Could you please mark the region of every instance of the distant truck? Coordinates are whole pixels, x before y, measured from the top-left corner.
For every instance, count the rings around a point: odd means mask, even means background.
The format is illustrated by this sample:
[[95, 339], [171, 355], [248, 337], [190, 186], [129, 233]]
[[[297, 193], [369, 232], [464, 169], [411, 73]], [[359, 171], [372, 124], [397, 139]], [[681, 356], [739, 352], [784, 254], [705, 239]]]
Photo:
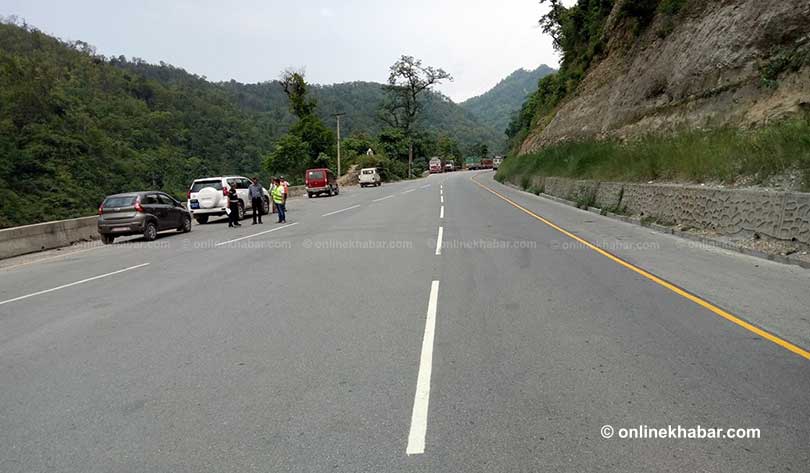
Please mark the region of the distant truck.
[[480, 162], [480, 168], [483, 169], [492, 169], [494, 165], [494, 161], [493, 158], [482, 158]]
[[443, 171], [443, 163], [441, 159], [442, 158], [435, 157], [429, 160], [429, 171], [431, 174], [438, 173], [442, 173]]
[[465, 160], [464, 165], [465, 169], [470, 170], [475, 170], [480, 169], [480, 162], [479, 158], [471, 157], [466, 157]]
[[452, 162], [446, 162], [444, 166], [444, 172], [451, 172], [455, 171], [455, 164]]
[[495, 156], [493, 159], [493, 169], [496, 170], [497, 170], [502, 163], [503, 161], [503, 157], [501, 156]]

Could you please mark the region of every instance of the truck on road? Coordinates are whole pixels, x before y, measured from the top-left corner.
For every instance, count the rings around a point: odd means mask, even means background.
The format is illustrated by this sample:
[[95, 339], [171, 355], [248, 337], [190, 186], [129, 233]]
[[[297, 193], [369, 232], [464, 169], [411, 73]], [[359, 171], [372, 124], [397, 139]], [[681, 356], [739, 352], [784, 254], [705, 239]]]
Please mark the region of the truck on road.
[[466, 157], [464, 163], [464, 168], [468, 170], [475, 170], [480, 169], [480, 162], [479, 158], [471, 157]]
[[435, 157], [430, 159], [429, 164], [429, 171], [431, 174], [438, 173], [442, 173], [443, 171], [443, 163], [441, 158]]
[[492, 169], [493, 167], [493, 158], [488, 157], [486, 158], [482, 158], [480, 162], [480, 168], [483, 169]]

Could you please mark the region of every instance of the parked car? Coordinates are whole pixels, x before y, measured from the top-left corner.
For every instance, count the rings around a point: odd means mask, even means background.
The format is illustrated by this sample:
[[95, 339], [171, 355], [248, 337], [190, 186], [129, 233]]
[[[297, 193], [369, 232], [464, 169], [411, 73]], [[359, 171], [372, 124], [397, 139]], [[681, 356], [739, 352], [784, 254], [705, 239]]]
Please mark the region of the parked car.
[[361, 187], [372, 186], [380, 186], [382, 179], [379, 172], [378, 172], [377, 168], [365, 168], [361, 170], [359, 176], [359, 182]]
[[339, 194], [339, 188], [334, 173], [330, 170], [326, 168], [319, 168], [317, 169], [308, 169], [305, 174], [305, 181], [307, 194], [309, 198], [311, 198], [316, 195], [325, 194], [331, 196]]
[[[197, 179], [192, 184], [187, 194], [188, 203], [187, 207], [197, 222], [201, 224], [206, 224], [211, 216], [222, 216], [227, 214], [226, 209], [228, 205], [228, 192], [231, 187], [235, 188], [239, 197], [239, 220], [243, 219], [247, 210], [252, 209], [252, 201], [249, 196], [248, 188], [251, 184], [250, 180], [241, 176], [227, 176], [225, 177], [214, 177]], [[270, 211], [270, 195], [266, 188], [264, 192], [262, 214], [267, 215]]]
[[105, 198], [98, 210], [98, 231], [104, 244], [112, 244], [115, 238], [121, 236], [142, 235], [146, 241], [156, 240], [158, 232], [171, 229], [183, 232], [191, 232], [191, 213], [179, 202], [165, 193], [154, 191], [145, 191], [112, 195]]

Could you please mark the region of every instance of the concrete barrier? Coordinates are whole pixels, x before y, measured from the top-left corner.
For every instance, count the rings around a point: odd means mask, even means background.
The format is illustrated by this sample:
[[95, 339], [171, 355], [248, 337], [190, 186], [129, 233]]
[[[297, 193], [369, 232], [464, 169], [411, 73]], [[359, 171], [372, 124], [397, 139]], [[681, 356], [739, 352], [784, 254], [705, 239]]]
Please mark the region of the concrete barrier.
[[73, 219], [56, 221], [4, 229], [0, 230], [0, 259], [66, 246], [77, 242], [98, 239], [97, 226], [97, 216]]
[[[91, 216], [79, 218], [63, 220], [10, 228], [6, 229], [0, 229], [0, 259], [67, 246], [78, 242], [94, 240], [99, 238], [97, 231], [97, 216]], [[289, 186], [289, 198], [304, 196], [306, 192], [306, 186]]]

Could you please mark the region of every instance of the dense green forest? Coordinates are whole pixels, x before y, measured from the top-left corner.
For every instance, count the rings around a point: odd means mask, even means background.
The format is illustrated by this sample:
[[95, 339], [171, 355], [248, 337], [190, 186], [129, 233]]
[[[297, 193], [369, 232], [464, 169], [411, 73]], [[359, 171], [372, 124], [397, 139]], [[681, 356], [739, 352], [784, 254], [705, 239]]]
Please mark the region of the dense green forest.
[[[296, 122], [278, 81], [247, 85], [234, 82], [215, 83], [167, 64], [152, 65], [138, 59], [102, 57], [86, 42], [63, 42], [26, 25], [0, 23], [0, 227], [92, 214], [105, 194], [156, 187], [183, 199], [190, 181], [201, 176], [231, 173], [267, 175], [266, 165], [281, 138]], [[349, 160], [366, 146], [380, 147], [387, 158], [392, 160], [392, 171], [401, 173], [403, 156], [407, 160], [407, 148], [395, 130], [386, 130], [378, 115], [383, 93], [381, 84], [356, 82], [329, 86], [310, 86], [311, 95], [317, 102], [316, 113], [326, 125], [333, 127], [335, 110], [347, 113], [341, 123]], [[485, 144], [494, 150], [504, 145], [503, 133], [481, 124], [473, 115], [437, 93], [427, 93], [415, 145], [417, 167], [429, 156], [445, 152], [460, 156], [461, 150], [476, 149]], [[332, 166], [334, 156], [324, 156]]]
[[506, 131], [510, 121], [528, 97], [537, 90], [539, 80], [544, 77], [557, 71], [546, 65], [542, 65], [533, 70], [518, 69], [502, 80], [494, 87], [482, 95], [471, 98], [459, 104], [471, 113], [481, 122], [497, 130]]

